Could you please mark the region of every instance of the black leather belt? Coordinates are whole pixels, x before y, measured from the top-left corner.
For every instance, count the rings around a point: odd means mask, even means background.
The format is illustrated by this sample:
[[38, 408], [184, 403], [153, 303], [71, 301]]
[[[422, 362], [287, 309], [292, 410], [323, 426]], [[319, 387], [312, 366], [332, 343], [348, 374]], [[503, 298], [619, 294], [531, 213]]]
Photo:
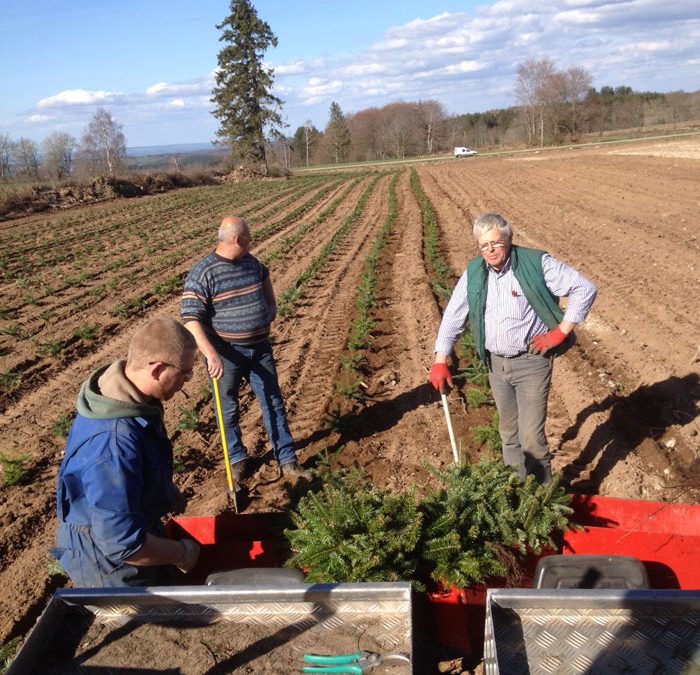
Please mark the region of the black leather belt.
[[500, 357], [498, 358], [511, 359], [517, 358], [523, 355], [529, 353], [527, 352], [529, 351], [525, 350], [513, 355], [503, 355], [491, 353], [491, 354]]

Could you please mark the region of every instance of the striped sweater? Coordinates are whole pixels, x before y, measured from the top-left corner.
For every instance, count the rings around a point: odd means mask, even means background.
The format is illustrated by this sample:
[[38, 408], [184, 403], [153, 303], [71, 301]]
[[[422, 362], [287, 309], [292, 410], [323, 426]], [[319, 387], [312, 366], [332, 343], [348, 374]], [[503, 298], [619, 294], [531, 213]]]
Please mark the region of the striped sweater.
[[269, 276], [269, 270], [249, 253], [236, 260], [231, 260], [212, 252], [195, 265], [186, 278], [181, 304], [180, 317], [184, 323], [194, 320], [198, 321], [217, 336], [230, 343], [241, 345], [255, 344], [267, 338], [270, 331], [270, 310], [263, 289], [263, 283]]

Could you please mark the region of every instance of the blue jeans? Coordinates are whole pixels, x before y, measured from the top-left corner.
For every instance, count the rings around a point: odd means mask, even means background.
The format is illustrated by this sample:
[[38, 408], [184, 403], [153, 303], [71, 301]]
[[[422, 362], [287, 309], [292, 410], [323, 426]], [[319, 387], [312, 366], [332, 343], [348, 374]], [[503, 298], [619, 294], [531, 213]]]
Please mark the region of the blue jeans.
[[514, 358], [506, 358], [495, 355], [489, 355], [489, 381], [500, 419], [499, 425], [504, 463], [515, 467], [523, 480], [531, 473], [539, 483], [551, 482], [551, 458], [545, 433], [548, 396], [551, 382], [553, 358], [527, 353]]
[[272, 446], [274, 457], [280, 465], [296, 461], [296, 453], [293, 439], [288, 426], [284, 404], [279, 387], [275, 363], [270, 342], [266, 340], [255, 345], [243, 346], [218, 342], [216, 347], [223, 364], [223, 374], [218, 383], [221, 402], [223, 422], [231, 464], [247, 458], [247, 450], [243, 443], [239, 423], [239, 407], [238, 398], [241, 381], [245, 378], [249, 383], [259, 403], [262, 412], [263, 422]]

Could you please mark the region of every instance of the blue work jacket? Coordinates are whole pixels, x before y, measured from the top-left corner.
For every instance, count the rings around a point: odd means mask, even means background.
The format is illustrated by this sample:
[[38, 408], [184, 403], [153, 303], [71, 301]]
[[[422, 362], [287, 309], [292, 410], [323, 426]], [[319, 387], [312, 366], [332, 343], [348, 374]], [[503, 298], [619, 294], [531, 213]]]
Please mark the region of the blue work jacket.
[[174, 487], [172, 481], [172, 446], [160, 421], [143, 417], [124, 417], [113, 419], [91, 419], [78, 414], [71, 429], [57, 480], [57, 511], [59, 522], [56, 548], [53, 552], [76, 586], [107, 587], [169, 583], [169, 577], [173, 570], [170, 566], [150, 567], [136, 567], [124, 562], [144, 544], [147, 532], [162, 536], [161, 518], [173, 509], [174, 503]]

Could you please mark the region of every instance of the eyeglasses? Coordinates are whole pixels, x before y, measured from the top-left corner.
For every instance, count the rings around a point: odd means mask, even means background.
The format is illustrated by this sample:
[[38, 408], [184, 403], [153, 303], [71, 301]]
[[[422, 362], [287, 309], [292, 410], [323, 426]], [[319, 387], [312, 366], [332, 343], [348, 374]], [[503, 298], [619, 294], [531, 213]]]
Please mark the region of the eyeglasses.
[[178, 370], [183, 374], [183, 378], [186, 382], [191, 380], [193, 376], [193, 369], [186, 370], [174, 364], [166, 362], [150, 362], [150, 366], [156, 363], [161, 363], [166, 366], [174, 368]]
[[485, 252], [491, 249], [498, 249], [503, 248], [508, 244], [504, 241], [496, 241], [494, 242], [487, 242], [483, 244], [479, 245], [480, 251]]

